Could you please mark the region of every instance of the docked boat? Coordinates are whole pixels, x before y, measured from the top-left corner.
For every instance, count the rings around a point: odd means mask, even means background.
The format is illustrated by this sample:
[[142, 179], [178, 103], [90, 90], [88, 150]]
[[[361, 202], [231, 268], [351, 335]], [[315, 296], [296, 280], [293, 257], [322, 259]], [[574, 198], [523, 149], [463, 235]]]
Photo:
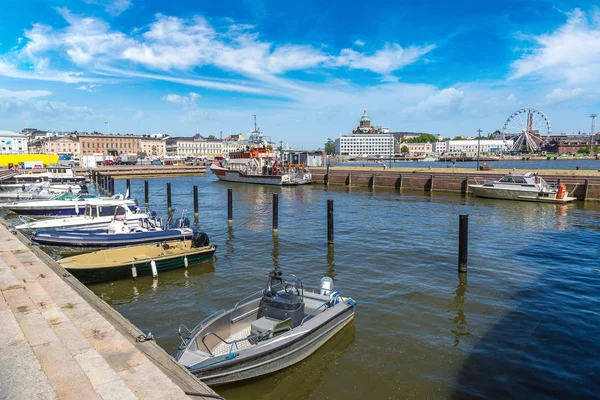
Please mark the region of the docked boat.
[[71, 193], [75, 194], [80, 193], [87, 193], [87, 187], [84, 185], [77, 185], [63, 184], [53, 185], [48, 182], [42, 182], [44, 183], [24, 184], [9, 184], [1, 186], [2, 191], [0, 191], [0, 201], [13, 200], [17, 201], [21, 200], [44, 199], [50, 199], [58, 194], [67, 193]]
[[302, 164], [290, 164], [279, 159], [267, 140], [263, 139], [262, 133], [256, 125], [256, 117], [255, 115], [254, 130], [249, 134], [248, 145], [245, 151], [229, 152], [229, 159], [217, 160], [210, 166], [210, 170], [222, 181], [285, 186], [301, 185], [312, 183], [312, 176], [309, 170]]
[[552, 185], [548, 183], [537, 173], [529, 173], [521, 174], [513, 171], [507, 174], [500, 179], [479, 184], [470, 184], [468, 185], [473, 194], [479, 197], [499, 199], [530, 201], [538, 202], [557, 203], [564, 203], [576, 200], [576, 197], [570, 197], [565, 185]]
[[77, 247], [114, 247], [171, 241], [191, 239], [196, 230], [189, 227], [189, 219], [187, 227], [182, 226], [177, 228], [163, 229], [159, 226], [143, 227], [138, 224], [134, 227], [129, 226], [125, 218], [124, 205], [116, 209], [114, 218], [106, 229], [85, 230], [77, 229], [64, 230], [60, 229], [41, 229], [36, 231], [31, 240], [43, 245]]
[[[274, 272], [270, 275], [265, 289], [241, 300], [229, 311], [220, 311], [208, 317], [190, 331], [180, 324], [179, 333], [182, 342], [174, 356], [176, 360], [207, 384], [216, 385], [256, 377], [285, 368], [306, 358], [353, 320], [356, 302], [348, 297], [342, 297], [333, 287], [333, 281], [329, 278], [323, 278], [319, 289], [305, 288], [300, 280], [292, 275], [284, 277], [280, 272]], [[183, 328], [189, 332], [185, 338], [182, 333]]]
[[16, 226], [17, 229], [24, 230], [49, 229], [55, 228], [60, 229], [94, 229], [107, 228], [113, 220], [118, 214], [124, 214], [124, 219], [130, 228], [134, 229], [139, 227], [150, 228], [162, 225], [162, 221], [157, 217], [155, 212], [148, 214], [137, 209], [132, 211], [127, 207], [122, 205], [110, 206], [95, 204], [86, 204], [83, 215], [61, 218], [54, 218], [36, 219], [28, 216], [20, 215], [19, 218], [23, 223]]
[[77, 176], [71, 168], [56, 166], [58, 167], [48, 167], [45, 172], [41, 172], [37, 173], [32, 171], [30, 173], [14, 175], [10, 180], [13, 183], [26, 183], [43, 182], [47, 181], [53, 183], [85, 183], [85, 176]]
[[132, 199], [126, 199], [124, 195], [120, 194], [115, 195], [109, 198], [103, 198], [88, 194], [81, 194], [77, 195], [65, 193], [48, 200], [30, 200], [14, 202], [9, 202], [0, 204], [0, 208], [24, 215], [53, 216], [60, 216], [81, 215], [84, 213], [86, 205], [91, 204], [93, 205], [113, 207], [119, 205], [124, 205], [133, 210], [137, 209], [136, 201]]
[[61, 259], [57, 262], [70, 273], [84, 283], [89, 283], [132, 278], [143, 275], [150, 275], [157, 276], [160, 272], [173, 269], [187, 267], [211, 259], [216, 249], [216, 245], [211, 245], [208, 236], [204, 233], [196, 232], [191, 240], [175, 241], [105, 249]]

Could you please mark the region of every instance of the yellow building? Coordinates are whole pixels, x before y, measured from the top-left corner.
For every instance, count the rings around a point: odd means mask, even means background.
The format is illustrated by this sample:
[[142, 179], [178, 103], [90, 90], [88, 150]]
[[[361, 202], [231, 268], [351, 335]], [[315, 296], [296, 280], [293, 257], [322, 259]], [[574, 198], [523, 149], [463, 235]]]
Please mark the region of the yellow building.
[[43, 162], [46, 166], [54, 164], [55, 166], [58, 162], [58, 154], [0, 154], [0, 166], [6, 167], [10, 164], [17, 166], [20, 163], [30, 161], [39, 161]]
[[140, 151], [146, 154], [147, 157], [164, 157], [166, 154], [166, 141], [162, 139], [146, 137], [142, 137], [140, 143]]

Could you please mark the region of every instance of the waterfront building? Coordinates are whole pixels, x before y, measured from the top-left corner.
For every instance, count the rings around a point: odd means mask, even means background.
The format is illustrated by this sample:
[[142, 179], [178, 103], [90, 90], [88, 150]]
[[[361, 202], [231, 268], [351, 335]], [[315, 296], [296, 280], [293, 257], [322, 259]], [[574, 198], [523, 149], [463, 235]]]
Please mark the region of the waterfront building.
[[[239, 135], [231, 135], [225, 138], [225, 139], [222, 143], [222, 148], [221, 152], [223, 156], [227, 157], [231, 152], [237, 152], [246, 150], [246, 149], [249, 144], [243, 137], [241, 134]], [[240, 140], [227, 140], [234, 136], [238, 136], [243, 138]]]
[[[579, 153], [579, 151], [582, 147], [586, 147], [590, 145], [590, 134], [565, 134], [563, 135], [555, 135], [551, 136], [544, 148], [548, 153], [563, 154], [574, 154]], [[594, 136], [593, 143], [594, 141], [594, 147], [600, 145], [600, 134]]]
[[388, 156], [394, 152], [394, 135], [387, 133], [389, 134], [355, 134], [343, 135], [335, 140], [336, 154], [357, 157], [364, 157], [376, 155]]
[[216, 156], [221, 155], [223, 151], [223, 142], [218, 139], [208, 139], [198, 134], [192, 137], [171, 137], [166, 140], [166, 152], [167, 156], [178, 157], [205, 157], [212, 159]]
[[[68, 154], [72, 156], [79, 156], [80, 152], [80, 144], [78, 138], [75, 136], [53, 136], [55, 137], [50, 137], [40, 140], [41, 144], [41, 153], [48, 154], [56, 154], [63, 155]], [[36, 141], [36, 150], [40, 147]]]
[[431, 153], [433, 148], [432, 143], [425, 142], [423, 143], [402, 143], [400, 144], [402, 147], [405, 146], [409, 149], [409, 154], [418, 155], [425, 155]]
[[91, 133], [93, 134], [78, 134], [78, 138], [80, 145], [80, 156], [86, 155], [101, 154], [105, 156], [116, 156], [124, 153], [137, 154], [140, 150], [141, 136], [137, 135], [129, 135]]
[[26, 136], [20, 133], [4, 130], [0, 130], [0, 141], [1, 145], [0, 154], [28, 154], [28, 145]]
[[39, 130], [35, 128], [24, 128], [21, 133], [27, 137], [28, 144], [30, 144], [39, 140], [45, 139], [51, 135], [51, 133], [45, 130]]
[[144, 135], [140, 140], [140, 151], [146, 154], [146, 157], [158, 157], [162, 158], [167, 154], [166, 147], [166, 138], [148, 136]]
[[476, 155], [478, 151], [478, 141], [479, 143], [479, 150], [480, 154], [497, 154], [509, 152], [513, 145], [513, 140], [446, 140], [446, 152], [451, 153], [457, 153], [471, 155]]
[[445, 153], [447, 150], [447, 142], [443, 140], [442, 140], [440, 141], [439, 141], [432, 143], [432, 151], [439, 154]]

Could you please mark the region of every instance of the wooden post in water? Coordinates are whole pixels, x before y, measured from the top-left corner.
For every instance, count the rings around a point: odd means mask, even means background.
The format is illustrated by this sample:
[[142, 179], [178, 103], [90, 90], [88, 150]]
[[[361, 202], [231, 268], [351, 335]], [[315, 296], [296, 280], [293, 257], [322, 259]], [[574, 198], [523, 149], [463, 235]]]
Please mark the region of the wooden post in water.
[[327, 230], [328, 244], [331, 244], [330, 245], [334, 244], [334, 205], [333, 200], [327, 200]]
[[146, 179], [146, 181], [144, 181], [144, 191], [145, 197], [144, 195], [145, 201], [145, 205], [147, 209], [149, 206], [149, 183]]
[[126, 179], [126, 195], [128, 199], [131, 195], [130, 186], [130, 179]]
[[328, 161], [327, 166], [327, 170], [325, 180], [326, 178], [325, 183], [328, 187], [329, 186], [330, 170], [330, 165]]
[[232, 189], [228, 189], [227, 206], [227, 213], [228, 223], [231, 224], [232, 222]]
[[196, 225], [198, 222], [199, 217], [198, 210], [198, 187], [199, 186], [195, 185], [193, 187], [193, 194], [194, 214], [194, 218]]
[[114, 192], [115, 190], [115, 184], [114, 179], [113, 177], [109, 177], [110, 181], [110, 187], [109, 191], [111, 196], [115, 194]]
[[585, 179], [584, 184], [584, 195], [583, 199], [584, 201], [587, 200], [588, 196], [589, 187], [589, 183], [588, 179]]
[[171, 216], [172, 212], [171, 192], [171, 185], [168, 181], [167, 186], [167, 204], [169, 218]]
[[458, 273], [467, 273], [468, 251], [468, 214], [461, 214], [459, 217], [459, 237], [458, 260]]
[[273, 193], [273, 206], [272, 215], [273, 221], [272, 219], [273, 228], [272, 228], [274, 233], [279, 231], [278, 230], [278, 195], [277, 193]]

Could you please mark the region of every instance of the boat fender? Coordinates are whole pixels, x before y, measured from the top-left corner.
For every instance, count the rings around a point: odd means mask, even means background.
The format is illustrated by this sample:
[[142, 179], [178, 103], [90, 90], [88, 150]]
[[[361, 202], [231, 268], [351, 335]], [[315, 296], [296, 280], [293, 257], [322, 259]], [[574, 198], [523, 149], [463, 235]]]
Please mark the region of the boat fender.
[[188, 260], [186, 256], [185, 255], [183, 262], [184, 260], [184, 265], [186, 269], [188, 266]]
[[150, 263], [151, 268], [153, 277], [157, 278], [158, 274], [156, 263], [153, 259]]
[[137, 269], [135, 265], [136, 264], [132, 264], [131, 270], [132, 272], [132, 276], [134, 279], [137, 278]]
[[340, 301], [340, 296], [338, 291], [335, 291], [330, 294], [329, 299], [330, 299], [327, 306], [332, 307]]

